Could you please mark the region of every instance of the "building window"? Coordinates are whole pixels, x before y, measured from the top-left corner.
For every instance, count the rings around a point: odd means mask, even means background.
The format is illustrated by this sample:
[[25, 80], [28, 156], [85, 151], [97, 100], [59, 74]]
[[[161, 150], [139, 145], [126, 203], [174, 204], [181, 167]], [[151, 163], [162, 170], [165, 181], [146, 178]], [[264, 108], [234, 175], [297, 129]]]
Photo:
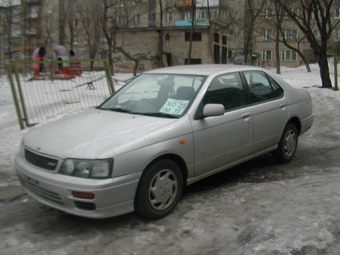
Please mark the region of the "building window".
[[265, 9], [264, 12], [264, 18], [267, 19], [271, 19], [272, 17], [272, 9], [268, 8], [270, 9]]
[[270, 29], [266, 29], [264, 33], [264, 38], [262, 39], [266, 40], [270, 40], [273, 39], [273, 31]]
[[107, 52], [103, 51], [101, 52], [100, 53], [100, 58], [103, 59], [107, 59]]
[[166, 21], [169, 22], [173, 21], [173, 13], [171, 12], [166, 12]]
[[78, 36], [76, 35], [74, 36], [73, 36], [72, 40], [72, 44], [78, 44]]
[[135, 14], [134, 17], [134, 22], [135, 24], [139, 24], [141, 21], [141, 15], [139, 14]]
[[182, 20], [191, 20], [191, 12], [189, 11], [185, 12], [182, 12]]
[[77, 0], [73, 0], [72, 5], [73, 10], [78, 10], [78, 4]]
[[295, 16], [297, 16], [299, 13], [299, 9], [297, 8], [292, 8], [291, 11], [294, 15]]
[[46, 23], [46, 28], [48, 29], [52, 29], [53, 27], [53, 21], [52, 20], [48, 20]]
[[99, 40], [100, 40], [101, 43], [106, 43], [107, 41], [106, 37], [103, 35], [101, 35]]
[[84, 37], [84, 42], [82, 43], [87, 44], [89, 43], [89, 37], [90, 36], [86, 35]]
[[222, 44], [225, 45], [227, 44], [227, 36], [222, 36]]
[[317, 40], [321, 40], [321, 35], [319, 30], [318, 29], [314, 29], [313, 32], [314, 35]]
[[271, 61], [272, 59], [272, 51], [268, 50], [264, 50], [262, 56], [263, 60]]
[[205, 17], [205, 11], [199, 11], [198, 14], [198, 18], [200, 18], [204, 19]]
[[340, 29], [335, 28], [333, 34], [334, 41], [340, 41]]
[[79, 22], [75, 19], [72, 19], [72, 27], [77, 27], [78, 23]]
[[334, 13], [334, 18], [336, 19], [340, 19], [340, 8], [335, 8]]
[[52, 37], [47, 37], [46, 40], [47, 45], [52, 45], [53, 43]]
[[32, 6], [30, 10], [30, 17], [33, 18], [38, 18], [39, 8], [39, 6]]
[[214, 34], [214, 39], [215, 43], [219, 43], [219, 34], [217, 33]]
[[218, 11], [217, 10], [213, 10], [212, 12], [211, 10], [211, 18], [216, 19], [218, 18]]
[[297, 60], [297, 56], [296, 51], [288, 50], [283, 50], [281, 56], [281, 60], [286, 61], [295, 61]]
[[[202, 34], [199, 32], [193, 32], [192, 37], [192, 41], [202, 41]], [[185, 32], [185, 41], [190, 41], [190, 32]]]
[[297, 39], [298, 37], [297, 30], [291, 29], [287, 30], [285, 30], [284, 33], [285, 39], [288, 40]]
[[123, 26], [127, 24], [127, 19], [125, 15], [120, 15], [116, 16], [116, 21], [117, 25]]
[[229, 30], [229, 39], [231, 42], [234, 38], [234, 30]]
[[149, 26], [153, 27], [156, 26], [156, 14], [154, 13], [149, 13]]
[[85, 27], [89, 27], [91, 23], [91, 22], [90, 18], [83, 18], [82, 22]]
[[53, 13], [53, 5], [51, 4], [47, 4], [46, 7], [46, 13], [50, 13], [49, 14]]

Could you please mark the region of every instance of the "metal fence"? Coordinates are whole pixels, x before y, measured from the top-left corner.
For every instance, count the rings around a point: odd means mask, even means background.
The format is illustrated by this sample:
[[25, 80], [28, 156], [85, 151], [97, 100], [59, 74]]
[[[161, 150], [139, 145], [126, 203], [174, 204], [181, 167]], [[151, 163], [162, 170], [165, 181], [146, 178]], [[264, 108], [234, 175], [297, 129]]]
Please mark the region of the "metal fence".
[[47, 118], [51, 118], [57, 115], [63, 115], [76, 110], [93, 107], [97, 106], [114, 92], [114, 86], [111, 74], [107, 62], [101, 59], [95, 59], [93, 60], [46, 61], [21, 61], [21, 60], [10, 62], [7, 66], [7, 74], [10, 82], [19, 122], [21, 129], [34, 125]]

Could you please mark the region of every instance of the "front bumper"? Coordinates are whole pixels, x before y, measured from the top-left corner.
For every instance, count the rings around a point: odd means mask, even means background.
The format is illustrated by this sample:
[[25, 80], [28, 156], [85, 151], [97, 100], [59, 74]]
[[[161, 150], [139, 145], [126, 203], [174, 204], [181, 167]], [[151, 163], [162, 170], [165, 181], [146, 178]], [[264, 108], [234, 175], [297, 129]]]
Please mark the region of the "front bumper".
[[[138, 183], [141, 176], [141, 172], [131, 174], [109, 179], [99, 180], [80, 178], [67, 176], [51, 172], [45, 171], [28, 163], [18, 154], [15, 159], [15, 166], [17, 174], [26, 192], [38, 201], [49, 206], [66, 212], [70, 214], [91, 218], [106, 218], [128, 213], [134, 211], [134, 199]], [[88, 192], [94, 194], [94, 198], [90, 199], [78, 198], [73, 196], [74, 191], [79, 192]]]

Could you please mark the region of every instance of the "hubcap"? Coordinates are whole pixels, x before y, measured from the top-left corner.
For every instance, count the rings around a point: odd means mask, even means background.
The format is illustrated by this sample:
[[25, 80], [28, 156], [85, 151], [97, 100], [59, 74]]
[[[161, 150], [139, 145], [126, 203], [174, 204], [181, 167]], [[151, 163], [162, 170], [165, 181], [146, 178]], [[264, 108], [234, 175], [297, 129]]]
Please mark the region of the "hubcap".
[[287, 157], [288, 157], [292, 156], [296, 148], [296, 133], [292, 130], [290, 130], [286, 135], [284, 145], [284, 152]]
[[155, 175], [150, 184], [149, 191], [149, 200], [152, 207], [157, 210], [164, 210], [168, 208], [172, 204], [175, 199], [178, 192], [178, 182], [177, 177], [173, 171], [169, 169], [165, 169], [160, 171]]

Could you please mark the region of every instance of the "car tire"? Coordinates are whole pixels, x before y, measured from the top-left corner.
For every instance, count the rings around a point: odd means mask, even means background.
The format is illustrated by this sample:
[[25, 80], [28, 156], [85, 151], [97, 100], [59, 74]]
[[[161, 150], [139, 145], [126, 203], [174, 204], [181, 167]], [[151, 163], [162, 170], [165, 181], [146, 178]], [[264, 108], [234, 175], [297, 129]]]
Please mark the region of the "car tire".
[[170, 213], [176, 206], [182, 193], [183, 187], [183, 176], [179, 167], [174, 161], [167, 159], [162, 159], [150, 165], [144, 172], [138, 186], [135, 199], [135, 211], [146, 218], [153, 219], [158, 219], [164, 217]]
[[272, 154], [275, 159], [280, 163], [285, 163], [290, 161], [294, 156], [297, 148], [298, 142], [298, 133], [297, 129], [295, 125], [291, 123], [288, 123], [285, 128], [282, 134], [277, 150], [275, 150]]

